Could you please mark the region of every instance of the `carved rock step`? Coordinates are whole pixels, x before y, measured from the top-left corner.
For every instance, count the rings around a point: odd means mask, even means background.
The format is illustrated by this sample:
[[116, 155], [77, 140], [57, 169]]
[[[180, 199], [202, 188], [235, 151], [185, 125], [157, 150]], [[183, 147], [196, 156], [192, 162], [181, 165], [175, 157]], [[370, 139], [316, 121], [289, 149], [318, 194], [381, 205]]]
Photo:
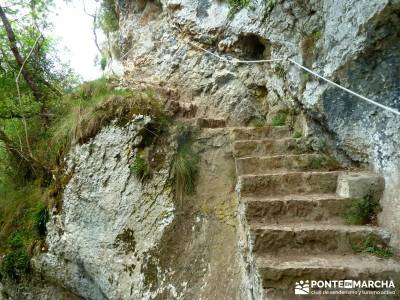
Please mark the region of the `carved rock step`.
[[179, 121], [182, 122], [182, 123], [194, 126], [197, 126], [201, 128], [221, 128], [226, 127], [226, 122], [224, 119], [210, 118], [190, 118], [188, 119], [183, 119]]
[[340, 172], [287, 172], [287, 173], [256, 175], [245, 175], [239, 176], [240, 191], [242, 196], [261, 196], [266, 197], [295, 194], [307, 194], [328, 193], [332, 194], [336, 191], [337, 179]]
[[[300, 256], [271, 256], [267, 255], [258, 257], [256, 262], [262, 281], [268, 299], [300, 299], [298, 298], [291, 298], [294, 293], [294, 286], [296, 281], [305, 280], [342, 280], [346, 279], [363, 280], [393, 280], [395, 284], [400, 278], [400, 265], [398, 259], [385, 259], [370, 255], [329, 255], [309, 256], [304, 254]], [[327, 299], [352, 299], [347, 296], [343, 298], [325, 298]], [[381, 298], [371, 298], [374, 299], [392, 299], [385, 296]], [[358, 295], [356, 299], [361, 299]], [[315, 298], [319, 300], [324, 298]], [[364, 299], [371, 299], [367, 298], [360, 297]], [[308, 299], [310, 297], [304, 296]]]
[[269, 138], [273, 138], [278, 139], [290, 136], [290, 128], [287, 126], [267, 126], [263, 127], [240, 127], [232, 129], [232, 138], [235, 140], [255, 140]]
[[344, 198], [340, 197], [335, 194], [316, 194], [312, 195], [290, 195], [278, 197], [262, 198], [241, 198], [246, 205], [246, 216], [249, 221], [268, 223], [306, 222], [315, 221], [324, 222], [328, 221], [333, 224], [342, 224], [343, 220], [341, 216], [345, 209], [353, 200], [349, 198]]
[[304, 139], [287, 138], [277, 139], [269, 139], [251, 140], [243, 140], [237, 141], [233, 143], [233, 153], [235, 157], [240, 157], [263, 156], [269, 155], [288, 154], [300, 154], [309, 152]]
[[326, 155], [313, 153], [315, 154], [303, 154], [281, 155], [254, 157], [245, 157], [236, 159], [236, 169], [238, 175], [253, 174], [264, 174], [290, 170], [295, 171], [320, 170], [337, 170], [339, 165], [334, 159]]
[[198, 110], [198, 106], [196, 104], [189, 102], [184, 102], [172, 100], [167, 102], [166, 103], [166, 109], [170, 114], [176, 118], [194, 118], [196, 115]]
[[315, 254], [327, 253], [334, 254], [354, 253], [353, 247], [359, 245], [369, 237], [375, 241], [386, 245], [390, 239], [390, 233], [383, 229], [378, 227], [368, 226], [327, 225], [316, 223], [290, 224], [280, 225], [268, 225], [257, 223], [250, 223], [251, 233], [254, 240], [254, 252], [258, 253], [262, 253]]

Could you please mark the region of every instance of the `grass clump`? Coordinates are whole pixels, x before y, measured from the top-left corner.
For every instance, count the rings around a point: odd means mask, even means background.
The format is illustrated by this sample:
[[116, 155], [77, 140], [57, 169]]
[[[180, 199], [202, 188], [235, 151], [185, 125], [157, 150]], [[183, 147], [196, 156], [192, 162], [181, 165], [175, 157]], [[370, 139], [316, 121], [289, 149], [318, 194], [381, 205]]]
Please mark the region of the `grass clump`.
[[262, 118], [254, 118], [256, 119], [252, 119], [249, 123], [249, 125], [254, 127], [259, 128], [264, 127], [266, 124], [266, 120]]
[[358, 242], [360, 243], [354, 244], [352, 245], [353, 251], [357, 253], [369, 253], [380, 257], [387, 258], [391, 257], [395, 254], [394, 253], [393, 249], [380, 241], [377, 237], [373, 235], [369, 235], [365, 240]]
[[229, 8], [230, 6], [229, 16], [227, 17], [232, 18], [233, 18], [234, 14], [241, 10], [243, 8], [249, 6], [250, 2], [250, 0], [228, 0]]
[[196, 176], [198, 172], [198, 167], [199, 159], [198, 154], [194, 151], [193, 146], [193, 137], [194, 133], [192, 128], [188, 126], [182, 126], [178, 128], [177, 139], [177, 151], [174, 158], [173, 163], [173, 170], [175, 182], [175, 188], [176, 194], [179, 199], [182, 199], [184, 193], [185, 194], [189, 195], [194, 193], [195, 189], [195, 182]]
[[340, 165], [334, 158], [327, 155], [321, 155], [323, 156], [312, 157], [309, 162], [306, 168], [308, 170], [318, 170], [322, 169], [329, 170], [336, 170], [340, 168]]
[[34, 224], [37, 231], [39, 235], [44, 236], [46, 232], [46, 223], [48, 222], [49, 218], [49, 214], [48, 207], [42, 203], [38, 203], [36, 210], [33, 215]]
[[285, 125], [287, 117], [286, 114], [279, 114], [275, 116], [272, 119], [272, 125], [275, 126], [281, 126]]
[[15, 280], [19, 279], [26, 274], [29, 273], [30, 267], [30, 257], [25, 246], [25, 239], [22, 233], [16, 232], [12, 235], [11, 235], [7, 242], [9, 246], [9, 250], [3, 258], [0, 270], [2, 276]]
[[46, 229], [46, 224], [49, 217], [47, 207], [42, 199], [46, 197], [45, 189], [41, 187], [38, 183], [32, 183], [22, 188], [15, 187], [10, 183], [5, 182], [6, 184], [0, 182], [0, 252], [3, 256], [1, 260], [0, 271], [1, 276], [15, 280], [18, 280], [29, 272], [29, 264], [30, 258], [36, 245], [40, 244]]
[[[151, 90], [138, 90], [116, 89], [112, 82], [108, 81], [104, 82], [103, 79], [98, 83], [94, 84], [92, 83], [87, 86], [83, 86], [76, 92], [71, 97], [78, 104], [69, 111], [70, 117], [64, 118], [64, 125], [69, 126], [72, 132], [73, 140], [81, 144], [86, 142], [93, 137], [104, 127], [111, 123], [111, 121], [116, 121], [117, 126], [123, 126], [133, 119], [137, 115], [144, 115], [149, 116], [153, 119], [153, 124], [157, 124], [157, 131], [163, 131], [168, 127], [169, 121], [163, 106], [161, 102]], [[62, 129], [64, 133], [69, 130]]]
[[138, 153], [135, 158], [130, 168], [131, 173], [138, 179], [140, 180], [144, 180], [144, 179], [149, 177], [150, 175], [150, 170], [149, 165], [146, 159], [145, 159]]
[[343, 216], [344, 220], [349, 224], [355, 225], [376, 224], [376, 218], [377, 214], [381, 211], [381, 207], [378, 201], [373, 199], [372, 197], [365, 197], [360, 199], [353, 199], [351, 203], [345, 209]]
[[296, 138], [297, 139], [302, 137], [302, 133], [299, 131], [295, 131], [293, 134], [293, 138]]
[[285, 78], [286, 74], [286, 71], [284, 67], [280, 64], [276, 66], [274, 70], [276, 75], [280, 78], [282, 79]]

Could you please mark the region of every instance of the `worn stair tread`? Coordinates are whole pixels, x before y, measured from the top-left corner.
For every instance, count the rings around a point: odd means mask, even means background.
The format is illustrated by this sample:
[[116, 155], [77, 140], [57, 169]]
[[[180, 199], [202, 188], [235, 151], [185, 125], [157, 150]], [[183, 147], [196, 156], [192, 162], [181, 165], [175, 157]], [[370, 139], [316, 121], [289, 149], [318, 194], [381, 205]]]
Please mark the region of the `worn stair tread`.
[[255, 160], [270, 159], [289, 158], [306, 157], [322, 156], [325, 154], [313, 153], [308, 153], [292, 154], [288, 153], [290, 154], [277, 154], [258, 156], [249, 156], [236, 158], [236, 160], [248, 160], [255, 159]]
[[307, 140], [303, 138], [298, 139], [289, 137], [282, 138], [271, 138], [236, 140], [233, 144], [234, 157], [261, 156], [279, 154], [294, 154], [309, 153], [310, 149], [307, 143]]
[[271, 196], [278, 195], [301, 194], [330, 193], [336, 192], [337, 184], [337, 180], [340, 173], [339, 171], [330, 171], [326, 172], [316, 171], [290, 171], [266, 174], [250, 174], [238, 176], [240, 191], [242, 196]]
[[267, 224], [298, 223], [303, 223], [316, 222], [330, 224], [344, 224], [345, 222], [342, 215], [345, 210], [353, 201], [351, 198], [344, 198], [332, 193], [322, 194], [299, 195], [293, 194], [289, 195], [265, 197], [243, 197], [241, 200], [246, 206], [245, 214], [248, 221], [263, 222]]
[[[398, 258], [382, 258], [368, 254], [349, 254], [345, 255], [329, 254], [309, 255], [305, 254], [296, 256], [280, 255], [259, 255], [256, 259], [256, 264], [260, 274], [266, 299], [293, 300], [300, 298], [292, 293], [295, 283], [301, 280], [392, 280], [398, 282], [400, 275], [400, 262]], [[315, 299], [335, 299], [339, 300], [355, 299], [359, 299], [359, 295], [353, 298], [348, 295], [340, 295], [330, 296], [326, 298], [320, 295], [307, 295], [306, 298]], [[390, 297], [384, 296], [385, 299], [397, 299], [396, 296]], [[378, 299], [375, 297], [371, 298], [365, 297], [362, 299]]]
[[226, 126], [226, 121], [225, 119], [215, 118], [205, 118], [199, 117], [197, 118], [191, 118], [181, 119], [180, 122], [190, 125], [195, 126], [197, 126], [201, 128], [208, 128], [206, 129], [213, 128], [211, 129], [218, 128], [225, 128]]
[[359, 232], [364, 232], [375, 233], [381, 235], [386, 238], [390, 238], [390, 233], [386, 230], [380, 227], [369, 225], [356, 225], [334, 224], [308, 223], [297, 223], [275, 224], [266, 224], [258, 222], [249, 222], [251, 230], [256, 230], [269, 231], [267, 230], [284, 231], [296, 232], [305, 231], [339, 231], [348, 233]]
[[368, 254], [345, 254], [341, 255], [333, 254], [307, 255], [272, 255], [264, 254], [262, 255], [257, 255], [256, 260], [257, 266], [261, 269], [269, 268], [278, 270], [295, 269], [321, 269], [328, 268], [347, 269], [350, 271], [364, 272], [368, 270], [373, 271], [393, 271], [400, 272], [400, 260], [398, 257], [388, 258], [382, 258]]
[[251, 221], [249, 223], [251, 235], [253, 239], [253, 249], [254, 253], [283, 253], [294, 254], [311, 253], [315, 254], [328, 253], [335, 254], [354, 253], [354, 246], [363, 244], [370, 236], [377, 242], [385, 245], [389, 243], [390, 237], [390, 233], [386, 230], [378, 227], [362, 225], [356, 226], [340, 224], [327, 224], [319, 222], [295, 223], [269, 224]]
[[322, 174], [320, 175], [329, 174], [335, 174], [337, 175], [344, 171], [317, 171], [313, 170], [309, 171], [295, 171], [289, 170], [287, 171], [281, 172], [277, 172], [262, 174], [249, 174], [241, 175], [238, 177], [244, 178], [257, 177], [261, 177], [279, 175], [309, 175]]
[[257, 174], [278, 172], [282, 172], [290, 170], [297, 171], [326, 170], [324, 171], [344, 170], [335, 160], [326, 154], [310, 153], [303, 154], [290, 154], [284, 155], [280, 154], [276, 155], [256, 156], [240, 157], [235, 160], [238, 175], [253, 174]]
[[237, 144], [244, 143], [257, 143], [269, 142], [273, 142], [292, 141], [296, 141], [303, 140], [305, 139], [289, 137], [276, 138], [264, 137], [266, 138], [255, 139], [249, 140], [247, 139], [237, 140], [233, 142]]
[[260, 127], [232, 127], [231, 132], [234, 140], [255, 140], [265, 138], [280, 138], [289, 137], [291, 130], [289, 126], [277, 126], [267, 125]]
[[349, 198], [338, 196], [337, 194], [331, 193], [321, 193], [317, 194], [293, 194], [278, 196], [260, 197], [262, 196], [251, 196], [243, 197], [240, 199], [244, 202], [261, 202], [284, 201], [312, 201], [335, 200], [348, 200]]

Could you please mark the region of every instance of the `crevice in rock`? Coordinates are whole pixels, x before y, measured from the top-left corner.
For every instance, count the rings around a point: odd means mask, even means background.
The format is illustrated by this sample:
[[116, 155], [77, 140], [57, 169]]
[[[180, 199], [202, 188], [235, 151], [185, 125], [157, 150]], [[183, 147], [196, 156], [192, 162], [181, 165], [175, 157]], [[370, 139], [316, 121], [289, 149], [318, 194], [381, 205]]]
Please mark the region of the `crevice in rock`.
[[271, 47], [269, 41], [255, 34], [244, 34], [240, 35], [236, 44], [237, 49], [242, 59], [252, 60], [267, 59], [271, 57]]

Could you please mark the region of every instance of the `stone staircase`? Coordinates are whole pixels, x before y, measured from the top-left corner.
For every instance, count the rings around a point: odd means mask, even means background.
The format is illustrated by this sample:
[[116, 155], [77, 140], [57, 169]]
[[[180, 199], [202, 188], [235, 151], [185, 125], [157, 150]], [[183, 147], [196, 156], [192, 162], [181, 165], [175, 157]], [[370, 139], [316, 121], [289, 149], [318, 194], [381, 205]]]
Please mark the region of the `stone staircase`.
[[201, 128], [217, 128], [226, 127], [226, 123], [225, 119], [209, 117], [208, 106], [202, 105], [198, 105], [190, 102], [172, 101], [168, 101], [166, 104], [166, 108], [176, 121]]
[[[303, 138], [293, 138], [289, 126], [242, 127], [228, 128], [224, 119], [210, 117], [207, 108], [191, 103], [171, 101], [168, 107], [176, 121], [202, 128], [225, 128], [231, 133], [239, 190], [239, 197], [245, 208], [245, 217], [252, 241], [251, 251], [255, 257], [255, 264], [261, 279], [265, 299], [299, 299], [299, 295], [294, 295], [295, 283], [302, 280], [337, 280], [344, 279], [381, 280], [394, 279], [397, 288], [400, 284], [400, 263], [397, 258], [384, 259], [373, 255], [355, 253], [353, 247], [369, 237], [386, 245], [390, 242], [390, 234], [381, 228], [374, 226], [364, 226], [346, 225], [341, 215], [344, 210], [354, 199], [351, 189], [356, 186], [373, 194], [380, 179], [376, 175], [363, 172], [350, 172], [339, 165], [326, 154], [311, 152]], [[307, 295], [306, 299], [400, 299], [395, 296], [341, 296]], [[350, 173], [349, 178], [341, 175]], [[360, 186], [358, 178], [362, 178]]]
[[[350, 172], [342, 168], [325, 154], [311, 152], [304, 146], [305, 142], [302, 138], [292, 138], [288, 126], [267, 126], [262, 128], [231, 128], [240, 200], [245, 205], [245, 216], [250, 232], [252, 243], [252, 251], [255, 257], [257, 270], [261, 278], [265, 299], [299, 299], [294, 293], [295, 283], [302, 280], [338, 280], [342, 279], [379, 280], [393, 279], [399, 286], [400, 264], [396, 258], [383, 259], [373, 255], [354, 253], [353, 246], [361, 243], [370, 237], [387, 246], [391, 235], [380, 227], [365, 225], [361, 226], [347, 225], [341, 216], [345, 208], [352, 200], [349, 194], [337, 193], [339, 177]], [[352, 299], [352, 296], [316, 296], [308, 295], [306, 299]], [[371, 298], [364, 295], [354, 299], [392, 299], [391, 296], [375, 296]], [[361, 172], [363, 178], [372, 178], [377, 175]], [[357, 178], [357, 172], [351, 172], [352, 176]]]

